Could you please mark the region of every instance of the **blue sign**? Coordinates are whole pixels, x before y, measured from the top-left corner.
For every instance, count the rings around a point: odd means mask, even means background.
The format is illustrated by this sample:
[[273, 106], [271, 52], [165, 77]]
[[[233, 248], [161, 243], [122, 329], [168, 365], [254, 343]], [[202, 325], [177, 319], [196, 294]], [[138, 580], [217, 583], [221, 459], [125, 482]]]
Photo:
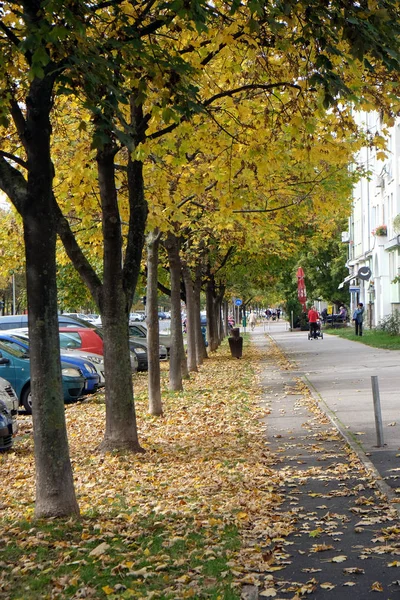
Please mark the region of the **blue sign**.
[[349, 288], [349, 292], [352, 293], [360, 293], [360, 287], [358, 286], [350, 286]]
[[241, 306], [242, 304], [242, 300], [238, 298], [236, 299], [235, 300], [235, 305], [237, 306]]

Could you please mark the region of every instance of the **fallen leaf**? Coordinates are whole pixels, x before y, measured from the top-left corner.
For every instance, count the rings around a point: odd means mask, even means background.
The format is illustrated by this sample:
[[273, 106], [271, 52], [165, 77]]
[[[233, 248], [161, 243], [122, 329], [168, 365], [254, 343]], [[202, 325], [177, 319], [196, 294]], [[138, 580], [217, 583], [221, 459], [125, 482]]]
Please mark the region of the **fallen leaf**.
[[347, 556], [343, 555], [338, 555], [340, 556], [333, 557], [331, 560], [331, 562], [335, 563], [339, 563], [343, 562], [347, 560]]
[[110, 547], [109, 543], [103, 542], [100, 544], [89, 553], [89, 556], [93, 556], [95, 557], [100, 556], [106, 552]]

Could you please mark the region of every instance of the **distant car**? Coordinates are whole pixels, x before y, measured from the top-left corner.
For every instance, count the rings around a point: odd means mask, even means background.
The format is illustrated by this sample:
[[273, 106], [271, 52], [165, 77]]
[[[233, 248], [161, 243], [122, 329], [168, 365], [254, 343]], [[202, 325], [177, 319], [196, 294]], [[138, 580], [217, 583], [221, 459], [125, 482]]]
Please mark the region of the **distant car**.
[[[147, 340], [147, 326], [142, 323], [136, 323], [133, 325], [129, 325], [129, 333], [130, 337], [134, 337], [141, 338]], [[160, 345], [165, 347], [167, 350], [167, 355], [170, 356], [171, 341], [172, 339], [170, 335], [159, 332], [159, 341]]]
[[166, 313], [162, 311], [158, 312], [158, 318], [161, 320], [167, 319], [168, 318]]
[[[24, 406], [25, 410], [30, 414], [32, 409], [32, 401], [30, 379], [30, 362], [26, 352], [21, 346], [15, 343], [10, 343], [6, 344], [0, 340], [0, 376], [7, 380], [11, 384], [15, 391], [19, 400], [19, 404]], [[85, 379], [79, 369], [68, 363], [61, 362], [62, 376], [62, 384], [64, 400], [66, 402], [76, 401], [80, 396], [84, 388]]]
[[137, 322], [144, 321], [145, 319], [145, 314], [143, 313], [135, 312], [131, 312], [129, 316], [129, 322]]

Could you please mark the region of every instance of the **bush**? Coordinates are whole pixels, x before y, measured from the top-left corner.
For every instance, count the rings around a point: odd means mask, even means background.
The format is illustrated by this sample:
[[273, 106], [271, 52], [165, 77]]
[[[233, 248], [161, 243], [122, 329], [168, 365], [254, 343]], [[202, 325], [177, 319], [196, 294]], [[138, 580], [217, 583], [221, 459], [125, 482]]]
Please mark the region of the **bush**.
[[384, 317], [379, 323], [377, 327], [378, 330], [383, 331], [390, 335], [395, 336], [400, 334], [400, 312], [396, 309], [393, 313]]

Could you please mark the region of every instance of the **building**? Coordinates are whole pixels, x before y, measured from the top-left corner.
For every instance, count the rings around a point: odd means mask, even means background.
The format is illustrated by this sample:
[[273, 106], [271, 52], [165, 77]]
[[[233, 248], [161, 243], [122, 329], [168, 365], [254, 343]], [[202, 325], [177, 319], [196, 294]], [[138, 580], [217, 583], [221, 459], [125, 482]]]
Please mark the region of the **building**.
[[[387, 141], [386, 158], [383, 152], [371, 146], [366, 146], [359, 152], [355, 168], [363, 168], [366, 173], [355, 186], [353, 192], [353, 205], [348, 231], [342, 233], [342, 241], [349, 245], [348, 261], [349, 275], [339, 287], [349, 286], [351, 311], [355, 308], [357, 302], [363, 302], [366, 309], [366, 321], [372, 327], [377, 325], [382, 318], [400, 307], [400, 265], [400, 120], [398, 118], [386, 137]], [[377, 134], [382, 136], [382, 123], [378, 113], [359, 113], [356, 118], [359, 125], [372, 137]]]

